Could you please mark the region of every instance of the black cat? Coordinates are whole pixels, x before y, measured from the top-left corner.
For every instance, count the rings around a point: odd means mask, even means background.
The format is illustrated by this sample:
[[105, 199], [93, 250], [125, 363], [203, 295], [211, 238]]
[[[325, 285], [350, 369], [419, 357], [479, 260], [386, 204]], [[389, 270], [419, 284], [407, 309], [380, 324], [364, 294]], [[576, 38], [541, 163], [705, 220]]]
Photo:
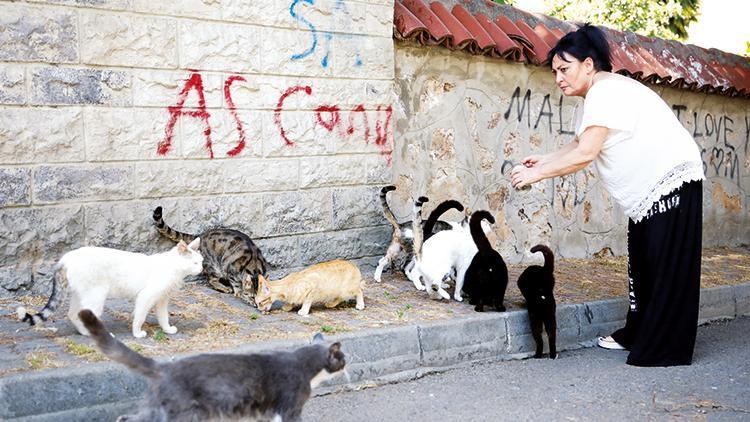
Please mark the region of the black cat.
[[[292, 352], [277, 352], [270, 354], [201, 354], [169, 362], [158, 362], [135, 352], [109, 334], [101, 322], [90, 310], [84, 309], [78, 314], [99, 348], [105, 355], [149, 379], [151, 387], [149, 397], [137, 414], [119, 417], [118, 421], [198, 421], [213, 420], [298, 421], [305, 403], [310, 396], [312, 388], [321, 381], [344, 369], [345, 359], [339, 343], [334, 343], [329, 346], [318, 344], [302, 347]], [[314, 339], [322, 342], [322, 336], [318, 333]]]
[[466, 271], [464, 283], [462, 290], [469, 296], [469, 303], [475, 306], [475, 311], [484, 312], [484, 306], [492, 306], [498, 311], [502, 312], [506, 310], [503, 303], [508, 281], [507, 267], [501, 255], [493, 249], [482, 228], [481, 221], [485, 219], [492, 224], [496, 221], [489, 212], [481, 210], [473, 213], [469, 221], [471, 235], [478, 250]]
[[543, 245], [537, 245], [530, 249], [532, 253], [541, 252], [545, 258], [544, 266], [533, 265], [526, 268], [520, 276], [517, 282], [518, 287], [526, 301], [532, 333], [536, 346], [535, 358], [541, 358], [543, 354], [543, 345], [542, 332], [543, 326], [546, 331], [549, 343], [550, 359], [557, 359], [556, 342], [556, 303], [553, 292], [555, 282], [554, 275], [554, 255], [548, 247]]

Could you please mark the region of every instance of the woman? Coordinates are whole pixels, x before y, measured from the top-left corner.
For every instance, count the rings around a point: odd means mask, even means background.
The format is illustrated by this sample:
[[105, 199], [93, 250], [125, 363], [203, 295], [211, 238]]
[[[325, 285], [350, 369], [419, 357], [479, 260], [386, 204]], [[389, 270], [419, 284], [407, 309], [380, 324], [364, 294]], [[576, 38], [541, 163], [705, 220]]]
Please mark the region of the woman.
[[594, 162], [603, 185], [629, 218], [628, 233], [628, 268], [630, 305], [625, 327], [598, 341], [599, 347], [630, 350], [627, 363], [638, 366], [660, 366], [687, 365], [691, 364], [697, 328], [699, 301], [702, 216], [702, 182], [705, 178], [699, 149], [689, 133], [680, 123], [670, 108], [656, 93], [637, 81], [612, 72], [609, 46], [604, 33], [598, 28], [587, 24], [563, 37], [550, 52], [548, 58], [557, 83], [564, 95], [584, 97], [582, 113], [578, 113], [575, 140], [552, 154], [527, 156], [511, 173], [512, 186], [520, 188], [542, 180], [575, 172]]

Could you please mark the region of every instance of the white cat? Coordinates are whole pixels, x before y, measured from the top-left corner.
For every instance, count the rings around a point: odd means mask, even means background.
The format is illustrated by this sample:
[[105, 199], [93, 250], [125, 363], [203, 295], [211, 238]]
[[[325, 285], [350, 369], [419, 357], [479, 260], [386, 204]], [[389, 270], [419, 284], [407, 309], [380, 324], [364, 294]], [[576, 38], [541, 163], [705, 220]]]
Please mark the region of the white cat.
[[65, 253], [55, 266], [52, 284], [52, 292], [47, 304], [38, 314], [30, 315], [23, 306], [17, 309], [18, 318], [35, 325], [47, 320], [60, 304], [60, 293], [64, 293], [66, 286], [70, 291], [70, 301], [68, 317], [79, 332], [83, 335], [90, 335], [78, 316], [80, 309], [91, 309], [96, 316], [101, 316], [107, 297], [124, 298], [135, 298], [135, 305], [133, 314], [132, 333], [135, 338], [145, 337], [147, 333], [141, 329], [148, 313], [154, 306], [158, 322], [164, 332], [170, 334], [177, 333], [177, 328], [169, 324], [168, 305], [171, 292], [182, 286], [185, 276], [199, 274], [202, 270], [203, 259], [198, 250], [201, 239], [197, 238], [188, 245], [181, 241], [169, 251], [152, 255], [148, 255], [100, 247], [84, 247]]
[[[408, 276], [418, 290], [427, 290], [431, 297], [436, 293], [444, 299], [450, 299], [450, 295], [445, 290], [445, 281], [455, 276], [455, 288], [453, 298], [458, 301], [462, 301], [461, 291], [463, 287], [466, 270], [469, 266], [478, 250], [471, 236], [468, 219], [465, 219], [459, 223], [453, 224], [453, 229], [439, 232], [430, 237], [424, 244], [420, 244], [421, 239], [415, 238], [414, 248], [415, 252], [415, 264]], [[416, 200], [415, 205], [415, 225], [421, 222], [421, 205], [424, 201]], [[487, 225], [482, 225], [483, 230], [486, 234], [491, 228]]]

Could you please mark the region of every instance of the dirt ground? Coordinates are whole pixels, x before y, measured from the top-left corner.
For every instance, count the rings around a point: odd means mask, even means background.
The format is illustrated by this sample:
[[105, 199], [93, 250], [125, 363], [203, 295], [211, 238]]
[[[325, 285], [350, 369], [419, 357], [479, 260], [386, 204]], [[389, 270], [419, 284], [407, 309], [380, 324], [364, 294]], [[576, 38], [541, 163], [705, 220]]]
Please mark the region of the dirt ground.
[[[220, 293], [200, 284], [188, 284], [176, 294], [170, 305], [171, 323], [180, 329], [176, 335], [166, 335], [159, 329], [154, 316], [150, 316], [145, 327], [149, 335], [143, 339], [134, 339], [130, 333], [129, 323], [132, 304], [127, 300], [110, 300], [105, 308], [103, 319], [109, 330], [131, 347], [147, 356], [165, 356], [235, 348], [245, 344], [270, 340], [312, 337], [316, 332], [337, 333], [408, 324], [423, 321], [447, 319], [475, 313], [472, 306], [465, 302], [430, 300], [426, 293], [417, 291], [403, 275], [386, 272], [381, 283], [374, 282], [370, 273], [364, 274], [367, 280], [365, 295], [366, 310], [355, 311], [353, 301], [331, 309], [315, 306], [308, 317], [301, 317], [295, 312], [273, 311], [269, 314], [263, 314], [232, 296]], [[25, 371], [67, 366], [106, 359], [93, 347], [91, 340], [79, 335], [65, 317], [67, 311], [62, 309], [42, 328], [32, 329], [16, 320], [15, 308], [21, 304], [39, 309], [46, 303], [47, 297], [29, 296], [14, 300], [0, 300], [0, 376]], [[556, 283], [555, 294], [558, 304], [583, 302], [616, 297], [625, 297], [627, 293], [627, 262], [625, 257], [586, 259], [558, 259], [556, 263]], [[750, 247], [704, 249], [702, 268], [702, 287], [738, 284], [750, 281]], [[524, 266], [509, 266], [509, 284], [504, 302], [509, 310], [523, 308], [524, 303], [515, 283]]]

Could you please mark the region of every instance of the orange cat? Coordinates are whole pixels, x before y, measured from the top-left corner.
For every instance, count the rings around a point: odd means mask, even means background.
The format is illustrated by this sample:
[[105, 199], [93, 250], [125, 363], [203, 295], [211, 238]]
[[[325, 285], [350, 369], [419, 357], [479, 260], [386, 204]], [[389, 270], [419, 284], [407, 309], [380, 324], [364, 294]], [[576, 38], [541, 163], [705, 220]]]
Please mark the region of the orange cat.
[[256, 298], [257, 308], [262, 311], [269, 311], [274, 301], [278, 300], [284, 302], [283, 311], [289, 311], [296, 306], [302, 305], [297, 314], [304, 316], [308, 314], [311, 306], [322, 302], [327, 308], [332, 308], [343, 302], [356, 297], [356, 309], [361, 310], [365, 308], [362, 288], [364, 284], [359, 268], [351, 262], [340, 260], [334, 260], [313, 265], [299, 272], [291, 274], [279, 280], [273, 281], [267, 280], [261, 275], [259, 279], [258, 292]]

